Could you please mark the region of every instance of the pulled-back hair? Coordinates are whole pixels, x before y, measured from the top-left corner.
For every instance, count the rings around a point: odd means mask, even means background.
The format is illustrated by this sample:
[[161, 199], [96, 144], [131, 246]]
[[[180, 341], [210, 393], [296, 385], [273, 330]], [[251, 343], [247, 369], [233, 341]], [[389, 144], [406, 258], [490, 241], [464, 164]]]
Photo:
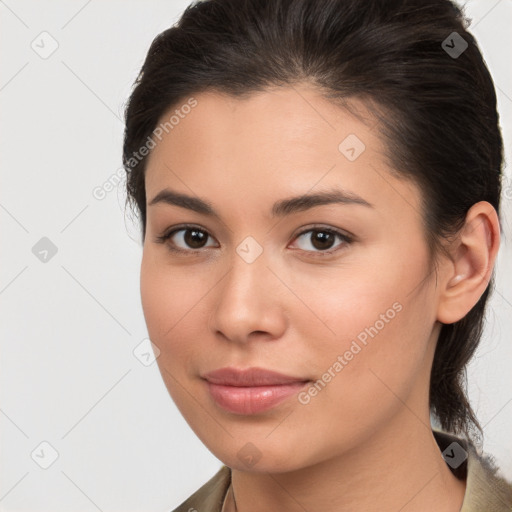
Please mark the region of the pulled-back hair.
[[[141, 156], [141, 148], [147, 148], [163, 115], [202, 91], [223, 92], [242, 99], [271, 87], [287, 86], [305, 82], [312, 85], [335, 105], [348, 106], [351, 99], [362, 99], [378, 121], [377, 125], [387, 150], [387, 158], [397, 177], [412, 180], [422, 192], [422, 214], [426, 243], [429, 249], [431, 269], [437, 269], [438, 257], [445, 249], [443, 242], [456, 235], [464, 224], [469, 207], [480, 201], [488, 201], [499, 214], [503, 150], [493, 82], [474, 37], [465, 29], [467, 24], [462, 11], [449, 0], [207, 0], [191, 3], [175, 25], [159, 34], [153, 41], [126, 107], [123, 162], [127, 175], [127, 201], [138, 210], [144, 240], [146, 231], [145, 155]], [[494, 285], [494, 271], [488, 286], [475, 306], [458, 322], [442, 325], [435, 353], [430, 380], [430, 411], [443, 429], [468, 437], [481, 436], [483, 432], [467, 398], [466, 366], [480, 342], [488, 296]]]

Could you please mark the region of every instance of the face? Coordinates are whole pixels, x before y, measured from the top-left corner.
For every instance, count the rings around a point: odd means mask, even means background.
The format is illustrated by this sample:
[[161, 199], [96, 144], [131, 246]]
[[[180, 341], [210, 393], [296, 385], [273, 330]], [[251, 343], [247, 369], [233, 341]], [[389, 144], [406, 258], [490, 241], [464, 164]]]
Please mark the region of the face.
[[[157, 362], [168, 391], [191, 428], [214, 455], [232, 468], [247, 469], [247, 456], [255, 461], [251, 471], [285, 471], [301, 468], [353, 449], [397, 419], [404, 409], [397, 395], [428, 422], [427, 398], [429, 373], [436, 325], [435, 299], [420, 211], [420, 191], [414, 184], [392, 177], [375, 123], [365, 122], [322, 98], [313, 88], [305, 86], [260, 92], [242, 100], [212, 92], [195, 95], [196, 105], [158, 140], [148, 159], [146, 172], [147, 226], [141, 269], [141, 299], [149, 336], [160, 352]], [[290, 377], [287, 382], [259, 374], [252, 380], [226, 381], [227, 377], [205, 379], [207, 373], [226, 367], [239, 371], [257, 367]], [[206, 204], [178, 202], [175, 196], [152, 202], [164, 190], [201, 199]], [[289, 199], [319, 194], [315, 201]], [[364, 113], [364, 104], [353, 102], [352, 106]]]

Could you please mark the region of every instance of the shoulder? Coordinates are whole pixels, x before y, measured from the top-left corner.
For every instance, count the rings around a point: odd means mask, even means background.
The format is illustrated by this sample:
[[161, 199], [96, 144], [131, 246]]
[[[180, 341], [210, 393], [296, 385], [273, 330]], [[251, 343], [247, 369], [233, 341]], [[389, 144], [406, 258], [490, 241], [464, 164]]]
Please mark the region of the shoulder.
[[229, 467], [223, 465], [219, 471], [172, 512], [221, 512], [224, 499], [231, 481], [231, 472]]
[[512, 512], [512, 482], [508, 481], [499, 474], [499, 470], [495, 463], [493, 458], [489, 455], [477, 450], [472, 444], [468, 444], [468, 471], [466, 491], [466, 497], [463, 504], [462, 512], [473, 512], [484, 510], [499, 512]]
[[[466, 491], [461, 512], [479, 512], [484, 510], [491, 512], [512, 512], [512, 483], [499, 474], [499, 470], [492, 456], [483, 452], [467, 439], [458, 437], [452, 434], [435, 428], [433, 432], [445, 459], [455, 475], [466, 480]], [[455, 468], [452, 460], [459, 456], [461, 463]]]

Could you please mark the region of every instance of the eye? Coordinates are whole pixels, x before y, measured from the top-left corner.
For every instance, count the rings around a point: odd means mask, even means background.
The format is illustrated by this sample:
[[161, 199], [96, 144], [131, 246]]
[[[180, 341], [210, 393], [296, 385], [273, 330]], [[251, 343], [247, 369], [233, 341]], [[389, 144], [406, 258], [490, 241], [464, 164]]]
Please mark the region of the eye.
[[204, 244], [210, 236], [207, 231], [196, 226], [183, 225], [179, 227], [175, 227], [156, 238], [156, 242], [160, 243], [164, 243], [169, 240], [172, 243], [168, 244], [171, 251], [189, 253], [193, 253], [208, 246]]
[[[315, 257], [320, 256], [326, 256], [342, 249], [353, 241], [351, 237], [335, 229], [315, 226], [299, 233], [293, 241], [302, 240], [299, 249], [303, 251], [313, 253]], [[199, 254], [203, 248], [216, 247], [215, 245], [206, 245], [208, 238], [212, 238], [206, 230], [194, 225], [182, 225], [173, 227], [160, 236], [156, 237], [155, 241], [158, 243], [165, 243], [169, 241], [168, 246], [169, 250], [176, 253]], [[342, 242], [333, 248], [336, 238]]]
[[[332, 228], [319, 227], [315, 227], [301, 232], [294, 240], [298, 240], [303, 239], [300, 249], [308, 252], [319, 253], [318, 256], [328, 255], [342, 249], [342, 247], [349, 244], [353, 241], [352, 238]], [[333, 248], [336, 238], [340, 239], [342, 242]]]

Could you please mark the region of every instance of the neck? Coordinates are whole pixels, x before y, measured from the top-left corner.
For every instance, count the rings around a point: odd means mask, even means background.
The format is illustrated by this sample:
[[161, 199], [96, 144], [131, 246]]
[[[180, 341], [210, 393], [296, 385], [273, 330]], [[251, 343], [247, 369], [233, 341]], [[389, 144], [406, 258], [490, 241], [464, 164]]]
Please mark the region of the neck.
[[375, 510], [377, 504], [380, 511], [425, 512], [435, 510], [439, 512], [459, 512], [464, 498], [465, 482], [457, 479], [446, 464], [431, 430], [429, 421], [421, 421], [405, 407], [403, 413], [385, 429], [371, 435], [356, 447], [347, 452], [314, 465], [283, 473], [253, 473], [232, 469], [232, 492], [227, 512], [258, 512], [262, 510], [279, 510], [285, 512], [302, 512], [306, 510], [321, 510], [325, 512], [356, 512], [366, 510]]

